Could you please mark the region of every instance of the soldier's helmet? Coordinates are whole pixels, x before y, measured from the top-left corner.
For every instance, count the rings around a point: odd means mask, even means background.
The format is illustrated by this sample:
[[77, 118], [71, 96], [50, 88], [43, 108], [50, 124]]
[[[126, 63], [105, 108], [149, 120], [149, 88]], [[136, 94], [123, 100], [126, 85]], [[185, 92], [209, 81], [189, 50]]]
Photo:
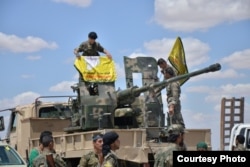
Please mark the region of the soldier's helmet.
[[169, 135], [168, 132], [167, 127], [166, 129], [162, 129], [160, 132], [160, 136], [159, 137], [162, 143], [163, 142], [167, 142], [168, 140]]
[[173, 124], [169, 126], [167, 130], [168, 132], [168, 134], [175, 134], [176, 135], [187, 132], [184, 127], [180, 124]]
[[90, 32], [88, 35], [88, 37], [91, 39], [95, 39], [93, 40], [97, 39], [98, 36], [97, 36], [96, 32]]
[[169, 142], [169, 140], [171, 140], [175, 135], [175, 137], [181, 135], [179, 134], [187, 133], [187, 132], [184, 127], [180, 124], [173, 124], [169, 126], [168, 127], [161, 130], [159, 138], [160, 138], [161, 142]]
[[204, 151], [208, 149], [208, 147], [207, 143], [206, 143], [202, 141], [198, 143], [197, 143], [196, 147], [197, 145], [197, 150], [202, 151]]

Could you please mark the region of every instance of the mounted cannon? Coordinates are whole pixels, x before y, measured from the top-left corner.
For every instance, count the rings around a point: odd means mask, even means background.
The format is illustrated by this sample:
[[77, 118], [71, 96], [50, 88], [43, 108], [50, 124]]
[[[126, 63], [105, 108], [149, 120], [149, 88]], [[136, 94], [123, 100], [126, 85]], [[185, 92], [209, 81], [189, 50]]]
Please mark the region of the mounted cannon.
[[[168, 83], [210, 72], [214, 72], [220, 70], [221, 68], [220, 64], [214, 64], [206, 68], [182, 75], [177, 76], [170, 79], [159, 82], [157, 75], [158, 69], [157, 64], [155, 59], [151, 57], [142, 57], [132, 58], [124, 57], [124, 62], [125, 68], [127, 89], [115, 91], [115, 82], [92, 82], [80, 80], [78, 84], [72, 88], [78, 93], [77, 99], [73, 100], [71, 106], [74, 113], [72, 120], [72, 126], [64, 129], [67, 132], [83, 130], [89, 130], [107, 128], [127, 128], [150, 127], [164, 127], [165, 116], [163, 112], [163, 106], [160, 91], [167, 86]], [[133, 80], [132, 73], [141, 73], [142, 75], [143, 86], [141, 87], [133, 86]], [[144, 92], [144, 96], [140, 95]]]

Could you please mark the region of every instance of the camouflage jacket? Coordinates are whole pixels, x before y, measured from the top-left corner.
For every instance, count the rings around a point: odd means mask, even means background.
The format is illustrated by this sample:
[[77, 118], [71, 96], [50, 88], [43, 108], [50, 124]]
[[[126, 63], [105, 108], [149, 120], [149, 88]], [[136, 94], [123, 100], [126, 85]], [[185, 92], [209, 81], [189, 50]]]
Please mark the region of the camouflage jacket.
[[102, 167], [119, 167], [118, 157], [116, 156], [115, 152], [111, 150], [111, 152], [107, 154], [104, 158], [104, 161]]
[[87, 40], [86, 42], [81, 43], [79, 47], [75, 49], [78, 51], [76, 52], [83, 52], [82, 55], [85, 56], [99, 56], [99, 53], [97, 52], [104, 52], [104, 48], [99, 44], [101, 43], [95, 42], [94, 44], [90, 44]]
[[180, 146], [177, 146], [179, 151], [187, 151], [187, 147], [185, 143], [184, 142], [182, 146], [178, 145]]
[[175, 105], [176, 104], [180, 103], [179, 97], [180, 99], [181, 90], [179, 82], [176, 81], [176, 82], [169, 83], [167, 86], [167, 101], [168, 105], [173, 104]]
[[99, 166], [99, 162], [98, 155], [96, 155], [94, 151], [92, 151], [82, 156], [81, 160], [80, 158], [80, 162], [78, 166], [79, 167], [97, 167]]
[[46, 148], [44, 148], [44, 149], [39, 156], [36, 157], [33, 161], [32, 166], [35, 167], [49, 167], [46, 157], [46, 155], [51, 154], [53, 155], [53, 158], [55, 163], [55, 167], [66, 167], [66, 162], [65, 164], [64, 160], [60, 157], [61, 156], [55, 153], [52, 153], [51, 151]]
[[159, 151], [155, 154], [154, 158], [155, 157], [154, 167], [172, 167], [173, 165], [173, 151], [180, 151], [180, 147], [178, 146], [174, 143], [169, 143], [169, 144], [166, 148], [158, 150]]
[[234, 149], [234, 151], [245, 151], [246, 149], [243, 144], [238, 144]]

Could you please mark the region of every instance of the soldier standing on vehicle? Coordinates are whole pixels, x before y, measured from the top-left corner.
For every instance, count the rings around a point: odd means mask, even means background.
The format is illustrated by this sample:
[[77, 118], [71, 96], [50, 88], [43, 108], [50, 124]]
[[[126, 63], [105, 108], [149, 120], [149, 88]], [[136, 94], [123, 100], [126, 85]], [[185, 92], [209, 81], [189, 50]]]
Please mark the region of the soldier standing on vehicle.
[[161, 73], [164, 74], [164, 70], [169, 67], [170, 68], [174, 68], [168, 64], [167, 63], [163, 58], [159, 58], [161, 59], [158, 59], [157, 64], [160, 68], [161, 69]]
[[102, 165], [103, 160], [102, 151], [103, 139], [103, 135], [101, 134], [96, 134], [98, 135], [94, 135], [92, 139], [93, 139], [93, 144], [94, 150], [89, 152], [80, 159], [80, 163], [79, 163], [78, 167], [98, 167]]
[[173, 165], [173, 151], [183, 151], [182, 146], [183, 148], [184, 139], [184, 135], [185, 131], [182, 125], [178, 124], [172, 124], [172, 125], [168, 127], [167, 132], [168, 134], [167, 141], [169, 144], [166, 148], [160, 149], [157, 152], [154, 157], [155, 157], [154, 167], [172, 167]]
[[[170, 122], [174, 124], [181, 124], [185, 129], [185, 126], [181, 111], [181, 100], [180, 102], [181, 89], [180, 85], [178, 81], [174, 81], [176, 82], [172, 82], [167, 85], [167, 101], [169, 114], [170, 118]], [[165, 79], [169, 79], [175, 76], [174, 70], [172, 68], [168, 67], [163, 71]]]
[[104, 159], [103, 166], [104, 167], [117, 167], [121, 166], [119, 164], [118, 157], [116, 155], [115, 151], [119, 149], [120, 145], [119, 135], [115, 132], [114, 131], [110, 131], [110, 132], [105, 133], [103, 137], [103, 144], [102, 151]]
[[246, 151], [246, 148], [244, 147], [245, 137], [242, 135], [240, 134], [236, 136], [236, 148], [234, 145], [233, 150], [234, 151]]
[[97, 37], [98, 37], [96, 33], [97, 32], [90, 32], [88, 35], [88, 40], [84, 42], [81, 43], [80, 46], [74, 49], [74, 53], [77, 57], [81, 57], [80, 56], [79, 52], [82, 52], [82, 55], [85, 56], [99, 56], [99, 55], [98, 51], [99, 52], [105, 53], [111, 60], [112, 58], [112, 57], [110, 53], [105, 49], [102, 47], [100, 43], [96, 42]]
[[39, 143], [39, 147], [35, 148], [32, 149], [29, 156], [29, 166], [32, 167], [33, 160], [42, 152], [43, 148], [42, 140], [43, 136], [49, 135], [47, 136], [52, 136], [52, 132], [50, 131], [44, 131], [40, 134]]
[[54, 153], [54, 145], [53, 138], [54, 137], [46, 135], [48, 136], [43, 136], [42, 140], [43, 148], [43, 149], [40, 155], [33, 160], [33, 167], [49, 166], [52, 167], [66, 167], [66, 163], [64, 161], [60, 156], [59, 154]]

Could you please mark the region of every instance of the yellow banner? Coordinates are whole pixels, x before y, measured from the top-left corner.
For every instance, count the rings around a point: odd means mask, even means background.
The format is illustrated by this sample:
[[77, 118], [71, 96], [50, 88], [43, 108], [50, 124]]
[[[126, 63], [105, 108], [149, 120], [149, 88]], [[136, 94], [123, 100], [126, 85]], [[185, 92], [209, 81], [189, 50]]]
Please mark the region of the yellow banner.
[[75, 62], [74, 63], [75, 68], [80, 72], [82, 76], [84, 81], [95, 82], [113, 82], [116, 80], [116, 76], [115, 65], [114, 61], [105, 56], [80, 56], [80, 58], [76, 58]]
[[[170, 62], [177, 72], [177, 75], [181, 75], [189, 73], [188, 72], [188, 70], [185, 57], [185, 53], [182, 42], [180, 37], [177, 37], [177, 38], [173, 47], [168, 58], [169, 62]], [[180, 85], [182, 85], [190, 78], [186, 78], [179, 81]]]

